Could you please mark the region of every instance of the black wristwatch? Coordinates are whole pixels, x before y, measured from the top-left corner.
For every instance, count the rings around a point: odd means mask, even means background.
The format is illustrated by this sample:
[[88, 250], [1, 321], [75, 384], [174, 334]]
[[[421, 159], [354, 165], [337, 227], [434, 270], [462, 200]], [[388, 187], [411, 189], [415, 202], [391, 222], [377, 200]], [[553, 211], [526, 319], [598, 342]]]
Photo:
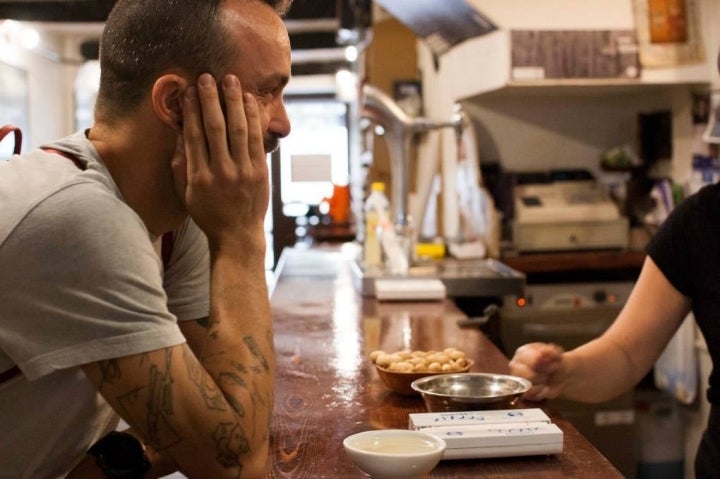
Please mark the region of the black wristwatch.
[[89, 453], [95, 457], [97, 465], [104, 473], [108, 479], [144, 479], [146, 473], [150, 470], [151, 466], [142, 444], [136, 437], [129, 433], [113, 431], [98, 441], [89, 449]]

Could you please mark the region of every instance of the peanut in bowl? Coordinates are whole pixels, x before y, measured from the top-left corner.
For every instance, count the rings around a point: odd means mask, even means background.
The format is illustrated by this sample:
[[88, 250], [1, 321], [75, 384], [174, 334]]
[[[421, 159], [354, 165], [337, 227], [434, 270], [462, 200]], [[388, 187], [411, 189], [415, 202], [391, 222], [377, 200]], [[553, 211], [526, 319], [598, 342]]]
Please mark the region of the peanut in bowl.
[[370, 354], [370, 358], [374, 365], [383, 384], [396, 393], [402, 395], [419, 395], [419, 392], [412, 389], [411, 385], [413, 381], [424, 377], [442, 374], [468, 372], [475, 362], [466, 358], [465, 353], [455, 348], [447, 348], [441, 351], [414, 351], [406, 350], [389, 353], [382, 351], [375, 351]]

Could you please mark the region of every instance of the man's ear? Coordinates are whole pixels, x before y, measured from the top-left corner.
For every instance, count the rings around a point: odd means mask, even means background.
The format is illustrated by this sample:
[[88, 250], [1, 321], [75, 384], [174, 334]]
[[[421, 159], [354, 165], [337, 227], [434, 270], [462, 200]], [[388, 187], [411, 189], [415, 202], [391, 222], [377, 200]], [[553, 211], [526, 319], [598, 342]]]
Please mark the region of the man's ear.
[[182, 129], [183, 118], [182, 109], [182, 101], [185, 90], [187, 86], [187, 81], [182, 77], [175, 74], [167, 74], [158, 78], [153, 85], [152, 93], [152, 103], [154, 111], [158, 118], [169, 127], [175, 129]]

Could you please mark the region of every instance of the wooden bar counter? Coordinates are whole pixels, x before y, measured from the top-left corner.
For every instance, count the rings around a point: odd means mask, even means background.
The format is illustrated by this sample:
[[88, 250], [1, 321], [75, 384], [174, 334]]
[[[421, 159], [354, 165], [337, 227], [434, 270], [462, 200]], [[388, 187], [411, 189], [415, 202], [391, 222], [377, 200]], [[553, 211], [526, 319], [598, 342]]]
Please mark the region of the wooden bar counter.
[[[353, 287], [350, 251], [339, 249], [288, 249], [283, 253], [271, 298], [274, 321], [277, 364], [276, 401], [271, 430], [269, 477], [303, 479], [367, 477], [346, 456], [341, 442], [349, 435], [370, 429], [407, 428], [409, 412], [426, 412], [421, 397], [405, 397], [393, 393], [382, 384], [368, 357], [369, 352], [378, 349], [393, 351], [406, 348], [428, 350], [454, 346], [464, 351], [475, 361], [473, 372], [508, 373], [507, 358], [477, 328], [460, 328], [455, 321], [465, 316], [451, 301], [433, 302], [381, 303], [373, 299], [361, 297]], [[559, 455], [486, 459], [441, 461], [428, 477], [437, 478], [530, 478], [534, 479], [576, 477], [609, 479], [623, 477], [572, 425], [551, 411], [545, 410], [564, 432], [564, 451]], [[538, 403], [521, 403], [516, 407], [538, 407]]]

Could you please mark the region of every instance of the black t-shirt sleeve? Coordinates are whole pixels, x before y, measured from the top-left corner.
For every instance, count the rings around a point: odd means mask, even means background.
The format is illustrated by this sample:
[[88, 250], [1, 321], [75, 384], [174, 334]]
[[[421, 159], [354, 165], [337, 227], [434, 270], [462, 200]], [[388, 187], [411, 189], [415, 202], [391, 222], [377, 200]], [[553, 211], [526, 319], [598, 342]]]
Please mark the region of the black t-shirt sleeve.
[[710, 185], [703, 188], [680, 203], [663, 223], [646, 248], [647, 253], [675, 288], [686, 296], [694, 298], [710, 284], [717, 284], [717, 269], [720, 264], [720, 185]]
[[698, 200], [697, 196], [691, 196], [676, 206], [651, 239], [646, 248], [647, 253], [674, 287], [684, 295], [690, 296], [692, 289], [690, 282], [690, 262], [688, 257], [690, 250], [687, 231], [695, 216]]

